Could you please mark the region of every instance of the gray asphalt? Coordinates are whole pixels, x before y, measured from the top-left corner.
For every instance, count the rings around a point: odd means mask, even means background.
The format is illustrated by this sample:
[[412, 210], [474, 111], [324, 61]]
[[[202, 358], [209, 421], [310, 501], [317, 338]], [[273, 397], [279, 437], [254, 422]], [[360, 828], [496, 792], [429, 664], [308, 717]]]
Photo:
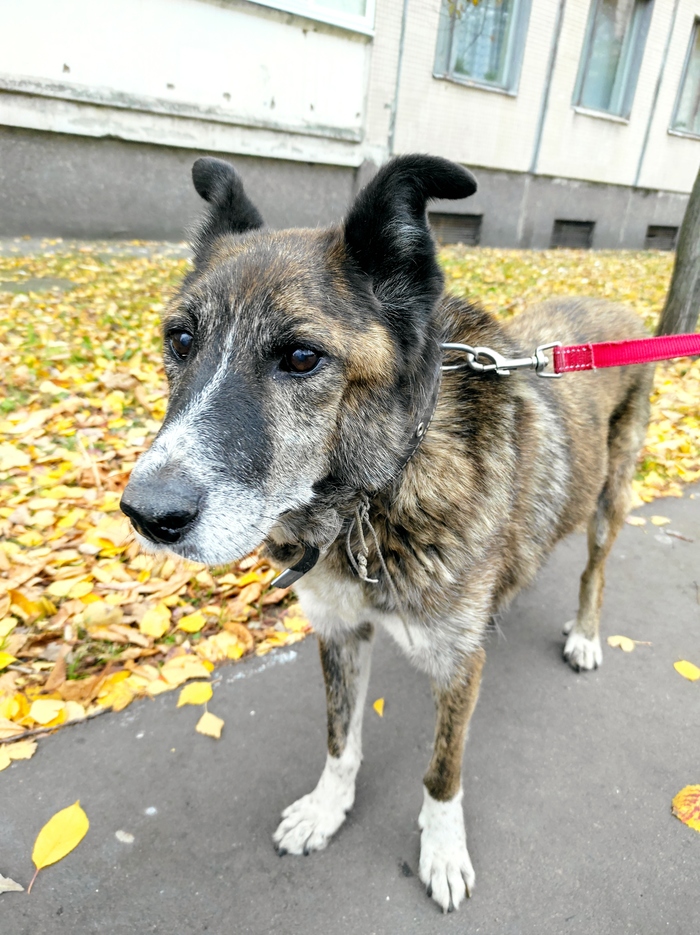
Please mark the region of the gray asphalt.
[[[282, 808], [314, 786], [324, 760], [324, 694], [314, 638], [270, 656], [223, 669], [210, 709], [227, 720], [219, 742], [194, 733], [199, 708], [176, 709], [176, 692], [62, 731], [43, 741], [33, 761], [12, 764], [0, 777], [0, 872], [26, 885], [32, 875], [31, 852], [36, 833], [54, 812], [79, 798], [92, 823], [87, 836], [72, 854], [40, 874], [31, 895], [10, 893], [0, 896], [1, 935], [240, 933], [302, 932], [306, 935], [386, 935], [459, 932], [492, 935], [695, 935], [700, 929], [700, 835], [671, 816], [671, 799], [685, 784], [700, 783], [700, 684], [684, 680], [672, 667], [682, 657], [700, 664], [700, 489], [692, 499], [658, 501], [639, 512], [671, 517], [670, 527], [625, 527], [609, 561], [603, 629], [653, 643], [628, 654], [606, 647], [603, 667], [594, 673], [576, 675], [561, 661], [561, 624], [573, 615], [585, 551], [583, 536], [563, 542], [530, 590], [520, 595], [487, 646], [487, 667], [465, 759], [465, 802], [469, 847], [477, 876], [475, 893], [459, 912], [444, 917], [424, 892], [417, 876], [422, 775], [429, 757], [433, 726], [431, 697], [426, 679], [414, 673], [386, 637], [378, 641], [365, 721], [365, 757], [354, 811], [326, 852], [305, 858], [277, 857], [270, 841]], [[369, 706], [380, 695], [387, 700], [383, 720]], [[133, 833], [134, 843], [120, 843], [116, 831]], [[667, 535], [669, 529], [695, 541], [689, 542]]]

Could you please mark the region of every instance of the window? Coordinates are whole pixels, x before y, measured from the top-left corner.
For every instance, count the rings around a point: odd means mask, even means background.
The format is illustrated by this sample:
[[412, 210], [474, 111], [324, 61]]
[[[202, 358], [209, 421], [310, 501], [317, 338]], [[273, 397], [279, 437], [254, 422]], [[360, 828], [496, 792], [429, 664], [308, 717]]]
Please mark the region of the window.
[[676, 241], [679, 228], [675, 226], [648, 225], [645, 240], [645, 249], [663, 250], [670, 251], [674, 250], [676, 246]]
[[460, 243], [472, 246], [478, 245], [480, 241], [482, 215], [467, 215], [430, 212], [429, 217], [430, 224], [437, 241], [441, 244], [449, 244]]
[[345, 28], [349, 30], [369, 34], [373, 34], [374, 24], [375, 0], [252, 0], [252, 2], [304, 16], [308, 18], [325, 22]]
[[551, 248], [580, 248], [589, 249], [592, 245], [595, 222], [557, 219], [554, 223], [551, 241]]
[[653, 0], [592, 0], [574, 100], [574, 104], [583, 108], [628, 118], [631, 110], [653, 7]]
[[693, 28], [677, 102], [672, 122], [672, 129], [684, 133], [700, 136], [700, 20], [696, 20]]
[[435, 65], [435, 76], [451, 79], [460, 82], [514, 91], [517, 86], [531, 0], [479, 0], [478, 4], [469, 0], [442, 0]]

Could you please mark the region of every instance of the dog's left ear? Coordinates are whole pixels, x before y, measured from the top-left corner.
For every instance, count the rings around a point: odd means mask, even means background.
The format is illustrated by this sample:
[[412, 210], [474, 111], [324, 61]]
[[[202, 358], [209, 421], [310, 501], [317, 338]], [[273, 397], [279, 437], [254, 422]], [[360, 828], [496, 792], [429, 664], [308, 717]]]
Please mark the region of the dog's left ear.
[[264, 222], [257, 209], [246, 195], [239, 175], [230, 163], [211, 157], [203, 157], [196, 160], [192, 168], [192, 175], [194, 186], [198, 193], [210, 206], [209, 211], [201, 225], [196, 237], [196, 263], [204, 259], [209, 248], [216, 237], [225, 234], [239, 234], [262, 227]]
[[408, 313], [412, 310], [429, 312], [442, 291], [443, 279], [436, 261], [435, 248], [426, 217], [426, 204], [431, 199], [462, 199], [474, 194], [477, 187], [476, 179], [466, 168], [442, 158], [423, 155], [409, 155], [395, 158], [381, 169], [371, 182], [360, 192], [350, 210], [344, 228], [346, 246], [350, 257], [371, 280], [373, 290], [378, 299], [393, 310]]

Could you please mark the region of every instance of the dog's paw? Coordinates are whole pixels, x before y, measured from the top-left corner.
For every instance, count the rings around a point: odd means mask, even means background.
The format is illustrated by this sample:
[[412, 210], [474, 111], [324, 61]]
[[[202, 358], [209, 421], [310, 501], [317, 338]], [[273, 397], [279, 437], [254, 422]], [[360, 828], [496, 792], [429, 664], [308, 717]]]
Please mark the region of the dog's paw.
[[602, 650], [598, 635], [592, 641], [574, 628], [568, 635], [563, 652], [564, 658], [575, 671], [592, 670], [602, 664]]
[[458, 908], [466, 896], [471, 896], [475, 880], [475, 875], [467, 849], [462, 806], [462, 790], [449, 802], [437, 802], [424, 788], [424, 803], [419, 818], [421, 837], [419, 875], [429, 894], [446, 913]]
[[347, 812], [340, 801], [331, 801], [317, 790], [304, 796], [282, 811], [282, 821], [272, 837], [281, 857], [287, 854], [301, 855], [324, 849], [345, 819]]

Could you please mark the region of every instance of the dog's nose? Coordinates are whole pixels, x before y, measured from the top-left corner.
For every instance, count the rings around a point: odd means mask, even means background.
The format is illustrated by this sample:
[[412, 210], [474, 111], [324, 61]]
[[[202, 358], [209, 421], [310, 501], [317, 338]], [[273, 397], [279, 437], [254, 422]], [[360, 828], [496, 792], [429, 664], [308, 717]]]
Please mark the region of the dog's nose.
[[201, 493], [183, 478], [164, 478], [156, 476], [144, 480], [132, 480], [127, 486], [121, 499], [120, 508], [129, 518], [139, 533], [157, 543], [175, 544], [198, 516]]

